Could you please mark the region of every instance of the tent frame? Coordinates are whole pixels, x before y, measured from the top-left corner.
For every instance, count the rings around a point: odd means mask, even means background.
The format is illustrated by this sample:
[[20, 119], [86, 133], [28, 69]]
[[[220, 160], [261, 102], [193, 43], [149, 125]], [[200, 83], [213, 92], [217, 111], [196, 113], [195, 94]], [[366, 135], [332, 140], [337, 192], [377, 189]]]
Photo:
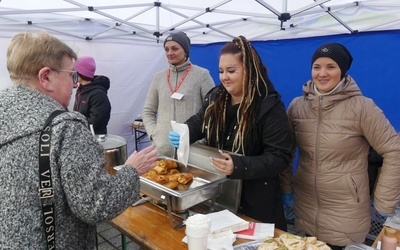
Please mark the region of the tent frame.
[[[288, 11], [288, 0], [282, 0], [281, 11], [264, 0], [252, 0], [253, 4], [257, 3], [262, 8], [257, 12], [223, 9], [229, 4], [241, 1], [242, 0], [223, 0], [211, 6], [201, 7], [165, 3], [160, 0], [135, 4], [125, 4], [92, 6], [83, 4], [76, 0], [59, 0], [71, 7], [59, 8], [21, 9], [7, 8], [0, 1], [0, 32], [5, 25], [22, 28], [28, 26], [34, 29], [46, 30], [64, 35], [87, 40], [121, 37], [159, 42], [165, 34], [178, 29], [187, 32], [190, 37], [206, 40], [212, 36], [217, 38], [207, 40], [211, 42], [216, 40], [221, 41], [229, 40], [238, 35], [239, 26], [255, 26], [262, 31], [247, 38], [251, 40], [267, 40], [272, 36], [286, 38], [285, 36], [299, 37], [300, 32], [305, 31], [318, 35], [337, 34], [354, 34], [365, 31], [370, 31], [382, 29], [397, 29], [400, 17], [394, 16], [380, 20], [375, 18], [373, 24], [361, 29], [356, 26], [357, 20], [344, 20], [343, 15], [346, 11], [356, 13], [366, 9], [382, 10], [382, 12], [389, 8], [400, 13], [400, 4], [396, 4], [386, 0], [361, 0], [352, 2], [328, 5], [336, 0], [314, 0], [310, 4]], [[154, 24], [143, 24], [136, 19], [155, 11]], [[163, 26], [162, 12], [179, 19], [179, 20]], [[125, 17], [120, 17], [109, 12], [130, 9], [129, 16]], [[229, 18], [207, 21], [212, 16], [218, 15], [229, 16]], [[327, 23], [327, 25], [312, 25], [320, 20]], [[69, 29], [61, 29], [62, 25], [69, 25]], [[192, 42], [197, 43], [195, 38]]]

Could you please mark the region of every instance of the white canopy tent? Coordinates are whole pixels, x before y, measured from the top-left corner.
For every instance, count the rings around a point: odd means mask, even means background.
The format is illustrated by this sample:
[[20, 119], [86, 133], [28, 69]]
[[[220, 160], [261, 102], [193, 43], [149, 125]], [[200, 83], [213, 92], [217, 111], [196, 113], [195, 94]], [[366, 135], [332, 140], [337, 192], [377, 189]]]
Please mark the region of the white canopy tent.
[[134, 151], [134, 142], [129, 125], [141, 112], [148, 88], [155, 73], [165, 68], [167, 64], [161, 43], [172, 30], [180, 30], [187, 33], [193, 44], [201, 45], [229, 41], [235, 36], [243, 35], [252, 41], [261, 41], [303, 38], [342, 34], [354, 34], [373, 31], [396, 30], [400, 29], [400, 3], [395, 0], [362, 0], [358, 1], [340, 0], [190, 0], [132, 0], [98, 0], [94, 1], [86, 0], [0, 0], [0, 55], [0, 90], [11, 85], [6, 68], [5, 55], [8, 44], [12, 36], [19, 32], [28, 31], [34, 32], [45, 31], [58, 37], [75, 49], [79, 55], [90, 55], [96, 58], [97, 66], [96, 74], [107, 75], [112, 80], [109, 95], [112, 106], [111, 120], [108, 127], [109, 133], [123, 136], [128, 140], [128, 152]]
[[359, 1], [345, 0], [193, 0], [138, 0], [134, 1], [122, 0], [75, 0], [36, 0], [32, 1], [16, 0], [2, 0], [0, 4], [0, 24], [1, 36], [9, 36], [17, 31], [32, 30], [45, 30], [49, 32], [81, 39], [94, 40], [103, 40], [116, 39], [120, 41], [125, 40], [156, 41], [163, 40], [164, 34], [174, 29], [178, 29], [186, 32], [194, 43], [203, 44], [230, 40], [239, 34], [246, 36], [250, 40], [266, 40], [292, 38], [395, 29], [400, 26], [400, 2], [393, 0], [363, 0]]

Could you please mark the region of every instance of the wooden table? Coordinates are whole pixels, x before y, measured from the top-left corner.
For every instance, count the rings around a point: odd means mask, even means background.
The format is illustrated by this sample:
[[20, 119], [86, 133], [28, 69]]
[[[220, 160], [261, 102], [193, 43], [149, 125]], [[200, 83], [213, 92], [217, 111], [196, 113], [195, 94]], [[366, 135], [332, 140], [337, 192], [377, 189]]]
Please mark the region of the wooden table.
[[[130, 207], [117, 217], [108, 223], [144, 249], [172, 249], [176, 250], [188, 248], [186, 243], [181, 242], [185, 235], [185, 226], [182, 227], [176, 230], [172, 228], [166, 211], [149, 202], [133, 207]], [[234, 244], [235, 245], [250, 241], [244, 239], [237, 239]], [[275, 228], [275, 237], [285, 232]], [[245, 216], [239, 216], [248, 221], [255, 221], [250, 218]]]

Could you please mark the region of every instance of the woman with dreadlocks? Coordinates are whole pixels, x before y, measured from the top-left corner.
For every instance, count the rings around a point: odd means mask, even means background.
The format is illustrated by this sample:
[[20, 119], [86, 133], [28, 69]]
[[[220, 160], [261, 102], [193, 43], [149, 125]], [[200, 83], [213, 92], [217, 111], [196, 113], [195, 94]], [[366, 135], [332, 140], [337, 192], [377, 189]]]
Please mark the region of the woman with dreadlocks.
[[[239, 213], [265, 223], [275, 223], [275, 227], [283, 230], [287, 229], [281, 197], [281, 185], [279, 175], [290, 164], [292, 143], [285, 108], [278, 93], [267, 76], [267, 70], [256, 51], [245, 37], [239, 36], [222, 48], [219, 61], [219, 73], [222, 84], [214, 88], [206, 95], [204, 104], [198, 113], [185, 122], [189, 126], [190, 143], [205, 138], [207, 145], [223, 150], [233, 152], [238, 154], [221, 153], [223, 159], [211, 158], [211, 165], [219, 172], [231, 179], [243, 179]], [[175, 147], [179, 147], [179, 134], [171, 131], [169, 135], [171, 144]]]

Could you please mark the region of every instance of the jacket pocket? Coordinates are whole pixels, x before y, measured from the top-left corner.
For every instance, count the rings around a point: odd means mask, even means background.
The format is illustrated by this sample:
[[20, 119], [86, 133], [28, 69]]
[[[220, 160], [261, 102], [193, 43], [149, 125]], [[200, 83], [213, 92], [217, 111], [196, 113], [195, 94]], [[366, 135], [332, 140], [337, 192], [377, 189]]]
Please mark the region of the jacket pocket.
[[347, 174], [346, 177], [349, 188], [353, 196], [354, 200], [358, 203], [360, 202], [360, 197], [358, 191], [358, 186], [356, 181], [354, 177], [349, 174]]

